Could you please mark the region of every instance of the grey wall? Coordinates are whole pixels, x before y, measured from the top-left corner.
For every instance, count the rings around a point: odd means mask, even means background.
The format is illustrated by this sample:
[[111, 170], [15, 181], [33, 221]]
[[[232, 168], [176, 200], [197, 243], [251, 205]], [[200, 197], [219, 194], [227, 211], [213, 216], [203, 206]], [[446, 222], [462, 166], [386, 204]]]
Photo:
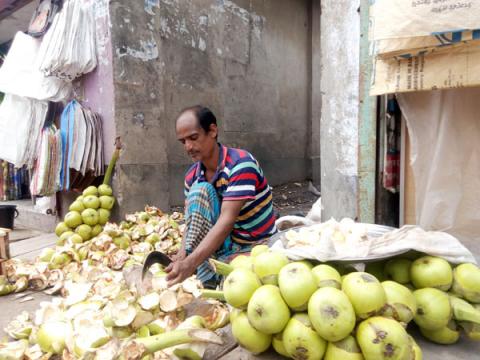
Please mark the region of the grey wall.
[[323, 209], [322, 218], [327, 219], [333, 216], [338, 219], [345, 217], [357, 218], [358, 166], [359, 72], [360, 29], [359, 0], [346, 1], [328, 0], [322, 0], [321, 28], [321, 52], [322, 74], [321, 78], [322, 108], [320, 128], [321, 162], [321, 188]]
[[135, 210], [147, 203], [167, 209], [169, 205], [182, 204], [183, 176], [190, 163], [175, 137], [174, 122], [179, 110], [185, 106], [201, 103], [212, 108], [220, 122], [220, 141], [230, 146], [246, 148], [258, 158], [272, 185], [305, 178], [311, 173], [311, 160], [320, 136], [312, 138], [315, 117], [319, 117], [318, 100], [312, 99], [311, 56], [313, 49], [309, 20], [311, 16], [310, 1], [288, 0], [222, 0], [148, 0], [135, 2], [124, 0], [111, 2], [111, 13], [115, 96], [116, 134], [122, 137], [124, 149], [117, 168], [115, 183], [122, 212]]
[[321, 178], [320, 128], [320, 123], [322, 106], [321, 81], [322, 64], [321, 43], [321, 0], [312, 0], [310, 11], [310, 56], [309, 54], [311, 72], [309, 77], [310, 81], [310, 128], [309, 130], [311, 143], [310, 144], [310, 163], [311, 175], [310, 177], [315, 185], [319, 186]]

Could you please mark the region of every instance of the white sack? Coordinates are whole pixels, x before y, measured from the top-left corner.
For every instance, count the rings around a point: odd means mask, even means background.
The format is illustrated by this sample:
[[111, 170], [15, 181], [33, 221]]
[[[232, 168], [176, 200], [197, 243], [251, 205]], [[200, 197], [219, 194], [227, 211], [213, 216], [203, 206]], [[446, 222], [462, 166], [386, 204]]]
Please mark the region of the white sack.
[[17, 32], [8, 53], [0, 70], [0, 91], [6, 93], [40, 100], [61, 101], [67, 99], [71, 91], [71, 85], [68, 83], [53, 77], [46, 77], [39, 69], [34, 66], [40, 44], [40, 40], [32, 37], [21, 32]]
[[[445, 232], [426, 231], [417, 226], [405, 226], [400, 229], [389, 231], [387, 227], [369, 224], [357, 224], [361, 229], [363, 225], [369, 236], [355, 236], [351, 239], [337, 236], [329, 231], [318, 233], [318, 228], [328, 224], [330, 222], [294, 229], [274, 235], [275, 240], [271, 249], [285, 253], [291, 260], [311, 259], [324, 262], [331, 261], [361, 262], [391, 257], [413, 250], [444, 258], [451, 263], [462, 263], [466, 262], [477, 263], [471, 252], [461, 244], [459, 240]], [[297, 231], [302, 239], [317, 237], [316, 241], [313, 239], [309, 239], [314, 245], [288, 247], [288, 240], [294, 238]]]

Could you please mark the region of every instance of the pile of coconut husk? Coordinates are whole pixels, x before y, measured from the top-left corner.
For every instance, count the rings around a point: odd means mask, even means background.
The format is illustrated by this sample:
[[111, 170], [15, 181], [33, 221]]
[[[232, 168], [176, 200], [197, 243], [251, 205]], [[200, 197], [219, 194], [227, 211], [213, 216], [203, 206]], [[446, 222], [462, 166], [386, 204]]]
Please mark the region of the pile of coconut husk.
[[104, 360], [120, 358], [133, 359], [201, 358], [209, 343], [221, 344], [221, 338], [213, 331], [228, 324], [229, 311], [220, 301], [202, 299], [202, 284], [193, 276], [169, 288], [164, 270], [157, 264], [151, 267], [145, 279], [141, 280], [141, 265], [146, 255], [154, 249], [171, 254], [178, 251], [183, 232], [182, 217], [181, 213], [165, 214], [153, 207], [147, 207], [144, 212], [127, 215], [126, 221], [117, 224], [107, 224], [103, 232], [91, 240], [81, 243], [66, 243], [53, 249], [46, 249], [35, 261], [9, 260], [6, 265], [6, 276], [0, 277], [0, 288], [4, 294], [23, 290], [42, 291], [54, 296], [50, 302], [43, 302], [34, 314], [20, 313], [5, 329], [12, 341], [0, 343], [0, 359], [46, 359], [53, 357], [68, 359], [93, 359]]

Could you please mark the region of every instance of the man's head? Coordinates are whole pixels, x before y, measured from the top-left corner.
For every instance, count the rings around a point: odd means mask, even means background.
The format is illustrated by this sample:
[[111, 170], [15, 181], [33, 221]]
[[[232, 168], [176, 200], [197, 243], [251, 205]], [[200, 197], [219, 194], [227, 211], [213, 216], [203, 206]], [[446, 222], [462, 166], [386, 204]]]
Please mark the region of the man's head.
[[182, 110], [176, 121], [176, 132], [177, 138], [183, 145], [188, 155], [191, 156], [194, 161], [201, 161], [212, 156], [216, 146], [217, 146], [218, 128], [217, 127], [216, 118], [210, 109], [200, 105], [196, 105]]

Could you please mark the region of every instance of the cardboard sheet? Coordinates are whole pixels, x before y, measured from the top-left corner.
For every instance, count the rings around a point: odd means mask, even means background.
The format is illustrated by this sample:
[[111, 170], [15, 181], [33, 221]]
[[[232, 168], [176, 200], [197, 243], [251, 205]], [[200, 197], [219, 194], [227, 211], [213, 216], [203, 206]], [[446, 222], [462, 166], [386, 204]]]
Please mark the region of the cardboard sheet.
[[398, 60], [394, 59], [383, 60], [378, 58], [374, 59], [374, 65], [370, 95], [378, 95], [392, 93], [410, 92], [421, 90], [444, 89], [467, 87], [471, 87], [480, 85], [480, 45], [466, 45], [466, 46], [453, 49], [449, 51], [417, 56], [407, 59]]
[[480, 1], [468, 0], [375, 0], [370, 10], [370, 21], [372, 25], [371, 38], [375, 40], [398, 38], [405, 38], [429, 35], [448, 32], [480, 29]]

